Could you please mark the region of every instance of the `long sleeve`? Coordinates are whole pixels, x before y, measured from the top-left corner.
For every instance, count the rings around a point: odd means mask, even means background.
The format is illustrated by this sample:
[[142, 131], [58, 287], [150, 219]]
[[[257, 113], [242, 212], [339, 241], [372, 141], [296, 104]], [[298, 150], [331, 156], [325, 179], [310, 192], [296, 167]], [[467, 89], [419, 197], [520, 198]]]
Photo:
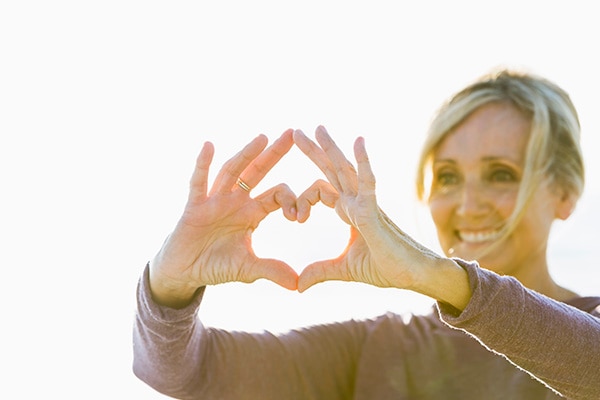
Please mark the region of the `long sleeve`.
[[438, 303], [440, 315], [443, 321], [452, 327], [461, 329], [472, 335], [491, 350], [504, 356], [516, 365], [561, 394], [570, 399], [600, 399], [600, 306], [588, 313], [566, 304], [556, 301], [524, 287], [514, 278], [499, 275], [480, 268], [476, 264], [457, 260], [468, 272], [471, 287], [473, 294], [471, 301], [462, 313], [444, 304]]
[[268, 333], [256, 334], [218, 330], [204, 327], [197, 316], [204, 290], [200, 290], [192, 304], [180, 310], [160, 306], [153, 302], [148, 287], [148, 272], [147, 267], [138, 285], [138, 304], [133, 335], [134, 345], [134, 373], [142, 380], [160, 392], [181, 399], [318, 399], [351, 398], [354, 385], [356, 366], [366, 329], [362, 323], [352, 321], [342, 324], [333, 324], [295, 331], [279, 336]]

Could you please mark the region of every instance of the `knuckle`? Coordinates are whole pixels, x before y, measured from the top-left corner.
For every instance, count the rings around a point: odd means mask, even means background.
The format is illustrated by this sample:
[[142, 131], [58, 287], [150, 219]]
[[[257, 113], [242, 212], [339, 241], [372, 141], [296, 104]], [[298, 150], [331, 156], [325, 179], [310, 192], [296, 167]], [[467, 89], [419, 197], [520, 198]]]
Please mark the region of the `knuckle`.
[[283, 192], [291, 192], [291, 190], [289, 186], [285, 183], [280, 183], [275, 186], [276, 191], [277, 190]]

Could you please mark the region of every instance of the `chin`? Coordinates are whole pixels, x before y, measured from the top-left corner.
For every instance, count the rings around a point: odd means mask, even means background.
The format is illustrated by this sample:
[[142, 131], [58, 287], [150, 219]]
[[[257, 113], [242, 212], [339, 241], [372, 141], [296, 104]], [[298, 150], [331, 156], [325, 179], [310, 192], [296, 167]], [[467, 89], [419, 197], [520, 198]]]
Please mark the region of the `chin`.
[[469, 248], [459, 247], [452, 252], [448, 251], [448, 256], [462, 259], [468, 261], [477, 261], [480, 266], [498, 273], [500, 273], [506, 269], [502, 267], [503, 264], [497, 255], [501, 255], [502, 253], [501, 249], [494, 249], [491, 253], [485, 254], [485, 250], [490, 246], [488, 245], [484, 246], [478, 245], [476, 246], [469, 246]]

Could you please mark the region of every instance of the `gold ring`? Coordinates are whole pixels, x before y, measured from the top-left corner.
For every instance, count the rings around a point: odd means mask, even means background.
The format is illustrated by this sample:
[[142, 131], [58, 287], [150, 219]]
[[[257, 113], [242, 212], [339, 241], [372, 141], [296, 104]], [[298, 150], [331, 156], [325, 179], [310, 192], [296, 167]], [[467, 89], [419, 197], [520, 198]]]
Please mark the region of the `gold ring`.
[[248, 184], [247, 184], [240, 178], [238, 178], [236, 184], [242, 189], [247, 192], [250, 192], [251, 188]]

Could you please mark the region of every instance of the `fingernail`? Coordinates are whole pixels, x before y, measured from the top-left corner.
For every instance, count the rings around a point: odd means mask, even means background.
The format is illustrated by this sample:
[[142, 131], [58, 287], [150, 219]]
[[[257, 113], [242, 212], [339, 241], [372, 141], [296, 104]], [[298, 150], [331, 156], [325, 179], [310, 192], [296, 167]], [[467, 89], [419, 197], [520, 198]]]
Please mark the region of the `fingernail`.
[[329, 136], [329, 135], [326, 129], [321, 125], [319, 125], [316, 130], [315, 135], [317, 137], [319, 137], [324, 138], [322, 137], [328, 138]]

